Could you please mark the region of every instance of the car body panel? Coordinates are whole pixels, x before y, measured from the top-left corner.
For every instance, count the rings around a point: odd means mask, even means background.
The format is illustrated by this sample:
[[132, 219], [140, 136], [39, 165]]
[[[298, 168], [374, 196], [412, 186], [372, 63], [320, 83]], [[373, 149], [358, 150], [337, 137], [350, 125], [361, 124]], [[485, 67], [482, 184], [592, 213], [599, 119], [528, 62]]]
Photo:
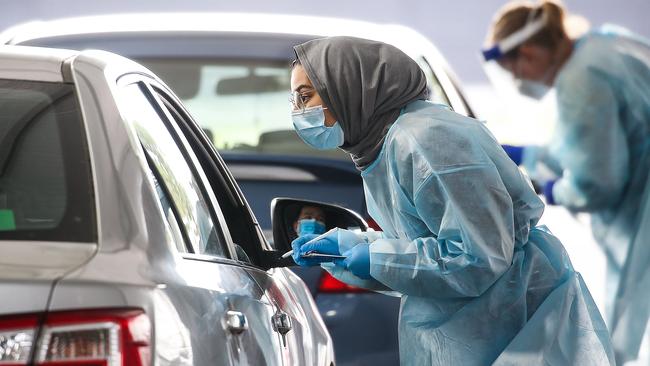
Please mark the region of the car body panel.
[[49, 296], [52, 285], [52, 280], [23, 280], [7, 279], [0, 277], [0, 296], [3, 300], [0, 304], [0, 316], [21, 313], [28, 313], [41, 312], [46, 309]]
[[[277, 307], [285, 312], [291, 317], [292, 327], [285, 340], [289, 344], [287, 357], [288, 365], [298, 364], [308, 365], [313, 364], [322, 364], [322, 357], [328, 353], [327, 349], [323, 348], [328, 342], [318, 330], [319, 327], [326, 328], [320, 317], [314, 319], [312, 314], [318, 313], [318, 309], [302, 280], [290, 271], [281, 268], [269, 270], [270, 276], [260, 271], [248, 271], [251, 275]], [[321, 344], [321, 349], [317, 349], [310, 352], [304, 352], [310, 348], [307, 343]], [[300, 307], [290, 306], [295, 303], [308, 304], [310, 306]], [[290, 288], [302, 287], [303, 291], [289, 291]], [[318, 338], [317, 342], [311, 341]]]
[[30, 279], [52, 280], [60, 277], [86, 262], [94, 255], [97, 249], [97, 245], [93, 243], [57, 242], [31, 242], [27, 245], [20, 241], [2, 241], [2, 257], [0, 257], [0, 278], [13, 280]]

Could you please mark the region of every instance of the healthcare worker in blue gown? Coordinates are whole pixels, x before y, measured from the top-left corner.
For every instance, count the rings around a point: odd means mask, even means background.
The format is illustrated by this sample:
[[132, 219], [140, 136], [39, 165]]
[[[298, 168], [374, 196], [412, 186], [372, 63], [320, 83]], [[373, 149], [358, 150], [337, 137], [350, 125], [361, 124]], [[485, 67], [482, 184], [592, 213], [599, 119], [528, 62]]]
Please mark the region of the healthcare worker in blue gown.
[[540, 181], [548, 203], [562, 205], [573, 212], [590, 212], [593, 234], [608, 258], [606, 313], [617, 360], [620, 364], [637, 359], [640, 348], [643, 358], [637, 362], [649, 366], [650, 342], [648, 320], [650, 310], [650, 43], [620, 28], [609, 26], [600, 27], [575, 40], [569, 38], [565, 24], [566, 13], [563, 7], [552, 1], [545, 1], [536, 6], [525, 3], [508, 4], [496, 17], [489, 38], [492, 47], [484, 51], [485, 57], [514, 78], [522, 93], [539, 98], [551, 87], [555, 87], [558, 118], [553, 136], [548, 146], [505, 147], [512, 159], [526, 167], [532, 177]]
[[[360, 234], [342, 229], [335, 229], [321, 235], [303, 235], [292, 243], [295, 261], [300, 265], [321, 265], [338, 279], [352, 285], [401, 297], [399, 328], [400, 361], [407, 365], [612, 365], [614, 357], [606, 327], [581, 276], [575, 272], [561, 243], [547, 229], [536, 225], [545, 207], [526, 179], [482, 123], [427, 101], [426, 77], [414, 61], [395, 47], [383, 43], [346, 37], [335, 37], [314, 40], [294, 47], [297, 58], [291, 78], [293, 108], [292, 119], [298, 135], [308, 144], [317, 149], [334, 149], [338, 147], [349, 153], [362, 175], [368, 212], [384, 231]], [[311, 250], [324, 253], [346, 255], [347, 259], [329, 263], [300, 257]]]

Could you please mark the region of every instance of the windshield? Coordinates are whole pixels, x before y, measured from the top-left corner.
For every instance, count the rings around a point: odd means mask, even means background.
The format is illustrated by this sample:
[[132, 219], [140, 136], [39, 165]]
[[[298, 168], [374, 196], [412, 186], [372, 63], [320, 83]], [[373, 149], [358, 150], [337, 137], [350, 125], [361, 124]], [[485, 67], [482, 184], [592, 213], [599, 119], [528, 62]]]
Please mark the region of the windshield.
[[[338, 149], [325, 151], [313, 149], [303, 143], [294, 131], [290, 116], [291, 107], [288, 100], [290, 87], [290, 69], [287, 62], [267, 60], [173, 59], [151, 59], [147, 58], [138, 60], [166, 82], [182, 101], [219, 150], [247, 153], [310, 155], [343, 159], [349, 159], [349, 155]], [[427, 79], [429, 90], [429, 99], [435, 102], [449, 105], [449, 100], [426, 60], [421, 58], [416, 61], [424, 71]]]
[[222, 151], [308, 155], [327, 156], [348, 159], [347, 154], [337, 150], [325, 152], [312, 149], [302, 142], [294, 131], [290, 116], [290, 105], [288, 100], [290, 87], [290, 69], [286, 62], [258, 60], [243, 60], [146, 59], [138, 60], [164, 80], [183, 102], [196, 120], [204, 129], [216, 147]]

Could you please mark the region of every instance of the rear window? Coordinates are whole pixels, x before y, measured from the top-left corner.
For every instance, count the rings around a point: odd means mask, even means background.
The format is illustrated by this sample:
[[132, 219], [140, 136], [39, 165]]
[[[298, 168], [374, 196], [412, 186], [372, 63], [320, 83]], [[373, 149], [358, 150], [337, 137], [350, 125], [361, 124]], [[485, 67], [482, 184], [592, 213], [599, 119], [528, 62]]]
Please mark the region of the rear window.
[[10, 80], [0, 80], [0, 240], [70, 241], [75, 242], [93, 242], [96, 238], [93, 197], [88, 155], [80, 112], [73, 86], [68, 84]]

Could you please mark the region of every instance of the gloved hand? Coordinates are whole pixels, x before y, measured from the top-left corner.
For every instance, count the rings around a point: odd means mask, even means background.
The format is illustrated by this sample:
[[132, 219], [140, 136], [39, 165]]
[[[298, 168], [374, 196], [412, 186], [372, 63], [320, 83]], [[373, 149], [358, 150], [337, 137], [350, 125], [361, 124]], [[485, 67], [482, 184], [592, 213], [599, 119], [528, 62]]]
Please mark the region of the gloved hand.
[[[294, 260], [298, 265], [305, 266], [314, 266], [324, 262], [329, 262], [333, 259], [321, 258], [301, 258], [301, 255], [311, 251], [327, 254], [338, 255], [342, 252], [352, 248], [359, 243], [366, 243], [368, 240], [365, 235], [360, 235], [348, 230], [338, 228], [334, 228], [319, 236], [312, 234], [302, 236], [296, 239], [292, 242], [293, 256]], [[373, 236], [379, 236], [375, 232]]]
[[332, 261], [332, 259], [324, 258], [302, 258], [301, 256], [306, 253], [312, 251], [325, 254], [340, 255], [338, 239], [339, 236], [336, 233], [337, 229], [333, 229], [324, 234], [320, 235], [310, 234], [301, 236], [292, 242], [293, 256], [295, 262], [302, 266], [313, 266], [318, 265], [323, 262], [327, 262]]
[[523, 159], [524, 151], [525, 147], [521, 146], [505, 145], [501, 145], [502, 147], [513, 162], [517, 165], [521, 165]]
[[520, 165], [524, 167], [530, 178], [535, 181], [541, 186], [544, 186], [548, 181], [558, 179], [562, 174], [562, 168], [559, 162], [552, 157], [549, 152], [547, 147], [534, 145], [524, 146], [522, 154], [522, 160]]
[[342, 267], [348, 270], [358, 277], [365, 280], [372, 279], [370, 272], [370, 261], [369, 244], [365, 243], [361, 243], [342, 254], [348, 258], [334, 261], [335, 265]]

